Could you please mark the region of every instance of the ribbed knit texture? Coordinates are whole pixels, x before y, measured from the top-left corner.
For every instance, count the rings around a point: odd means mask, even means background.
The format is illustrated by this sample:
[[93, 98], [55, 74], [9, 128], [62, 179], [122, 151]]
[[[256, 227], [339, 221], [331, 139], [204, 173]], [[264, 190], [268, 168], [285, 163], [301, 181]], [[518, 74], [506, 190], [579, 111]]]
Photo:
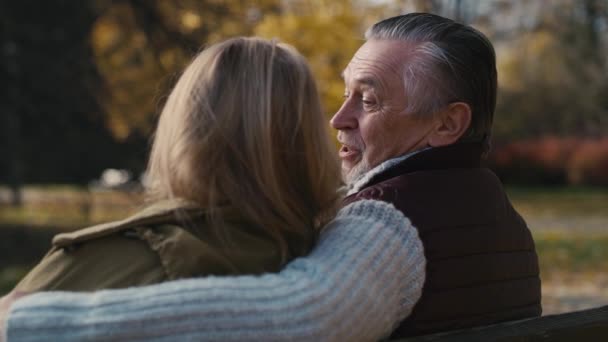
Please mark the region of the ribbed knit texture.
[[102, 291], [90, 294], [54, 292], [31, 295], [14, 304], [6, 324], [8, 341], [93, 341], [104, 340], [119, 341], [130, 340], [181, 341], [302, 340], [362, 341], [375, 340], [387, 336], [400, 321], [408, 316], [421, 293], [425, 275], [425, 261], [422, 244], [410, 221], [390, 204], [377, 201], [366, 200], [353, 203], [340, 210], [337, 216], [325, 229], [318, 244], [309, 256], [295, 260], [279, 273], [260, 276], [216, 277], [182, 280], [137, 288]]

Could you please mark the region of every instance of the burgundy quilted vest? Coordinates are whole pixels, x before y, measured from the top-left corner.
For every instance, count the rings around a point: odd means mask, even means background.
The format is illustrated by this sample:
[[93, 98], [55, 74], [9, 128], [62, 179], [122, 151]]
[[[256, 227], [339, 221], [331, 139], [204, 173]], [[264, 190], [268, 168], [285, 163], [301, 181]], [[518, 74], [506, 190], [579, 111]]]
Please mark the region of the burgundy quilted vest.
[[427, 274], [422, 296], [411, 314], [395, 331], [392, 337], [404, 337], [490, 324], [505, 321], [537, 316], [541, 314], [541, 295], [538, 262], [533, 239], [524, 221], [511, 205], [498, 178], [490, 170], [480, 167], [481, 145], [464, 143], [424, 151], [377, 175], [359, 192], [344, 199], [345, 204], [361, 199], [377, 199], [392, 203], [407, 216], [418, 230], [425, 249], [427, 264]]

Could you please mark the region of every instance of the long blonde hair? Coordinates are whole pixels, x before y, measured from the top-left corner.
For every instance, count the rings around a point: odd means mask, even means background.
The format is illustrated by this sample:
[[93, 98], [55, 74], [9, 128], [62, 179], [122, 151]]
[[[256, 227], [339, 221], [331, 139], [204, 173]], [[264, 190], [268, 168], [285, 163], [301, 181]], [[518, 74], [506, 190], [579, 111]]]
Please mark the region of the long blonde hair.
[[[315, 83], [305, 59], [293, 48], [288, 45], [258, 38], [235, 38], [211, 46], [200, 53], [186, 69], [171, 93], [160, 116], [147, 170], [149, 199], [156, 200], [178, 197], [192, 201], [209, 210], [228, 204], [234, 206], [254, 225], [261, 227], [274, 238], [280, 246], [283, 258], [289, 251], [284, 235], [300, 236], [305, 240], [315, 236], [319, 226], [319, 218], [330, 216], [339, 198], [340, 174], [335, 148], [330, 140]], [[302, 241], [310, 248], [312, 241]], [[308, 251], [296, 251], [296, 256]]]

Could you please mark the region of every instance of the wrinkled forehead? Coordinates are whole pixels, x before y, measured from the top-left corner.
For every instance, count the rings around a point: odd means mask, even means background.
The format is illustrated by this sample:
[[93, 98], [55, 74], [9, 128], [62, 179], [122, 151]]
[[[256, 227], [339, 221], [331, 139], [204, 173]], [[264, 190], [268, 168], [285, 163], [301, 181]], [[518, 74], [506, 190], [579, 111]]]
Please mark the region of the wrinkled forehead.
[[342, 73], [342, 76], [346, 84], [354, 83], [377, 87], [382, 85], [389, 86], [396, 82], [400, 82], [407, 66], [407, 57], [413, 46], [406, 42], [395, 40], [369, 40], [360, 47]]

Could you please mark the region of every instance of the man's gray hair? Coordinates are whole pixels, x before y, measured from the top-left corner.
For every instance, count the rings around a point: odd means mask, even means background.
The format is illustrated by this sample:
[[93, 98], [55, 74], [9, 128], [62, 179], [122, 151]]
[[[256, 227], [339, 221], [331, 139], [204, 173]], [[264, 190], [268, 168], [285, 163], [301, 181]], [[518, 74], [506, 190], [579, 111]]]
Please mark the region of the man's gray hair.
[[366, 32], [365, 39], [370, 40], [399, 40], [412, 44], [412, 50], [404, 56], [405, 71], [404, 78], [408, 104], [406, 110], [415, 115], [427, 115], [435, 113], [452, 102], [463, 102], [468, 104], [472, 111], [472, 120], [468, 131], [461, 140], [482, 142], [485, 149], [489, 149], [489, 140], [496, 102], [497, 84], [495, 53], [491, 42], [481, 33], [473, 28], [443, 17], [426, 13], [412, 13], [386, 19], [375, 24]]

